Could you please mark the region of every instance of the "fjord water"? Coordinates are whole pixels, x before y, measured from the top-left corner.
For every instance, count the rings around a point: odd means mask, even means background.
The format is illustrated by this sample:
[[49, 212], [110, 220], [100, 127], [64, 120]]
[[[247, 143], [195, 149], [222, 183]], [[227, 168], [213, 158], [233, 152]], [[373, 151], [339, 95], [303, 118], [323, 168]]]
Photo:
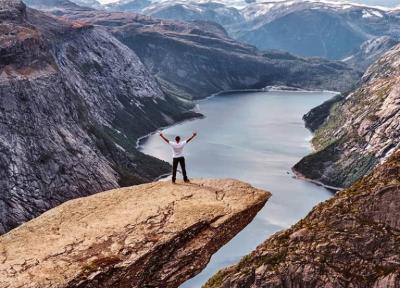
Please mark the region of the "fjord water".
[[[206, 268], [198, 275], [180, 286], [186, 288], [198, 288], [220, 269], [237, 262], [275, 232], [287, 228], [305, 216], [317, 204], [333, 196], [331, 192], [319, 186], [293, 177], [291, 167], [304, 156], [312, 151], [310, 145], [311, 134], [304, 126], [301, 115], [335, 95], [328, 92], [260, 92], [258, 93], [240, 93], [220, 95], [199, 103], [198, 108], [205, 118], [182, 123], [164, 130], [164, 135], [171, 139], [177, 135], [188, 137], [194, 131], [198, 132], [198, 138], [186, 146], [185, 151], [187, 168], [189, 177], [234, 178], [245, 181], [256, 187], [270, 191], [273, 195], [253, 221], [233, 239], [215, 254]], [[142, 141], [141, 151], [152, 156], [171, 162], [171, 150], [155, 133]]]

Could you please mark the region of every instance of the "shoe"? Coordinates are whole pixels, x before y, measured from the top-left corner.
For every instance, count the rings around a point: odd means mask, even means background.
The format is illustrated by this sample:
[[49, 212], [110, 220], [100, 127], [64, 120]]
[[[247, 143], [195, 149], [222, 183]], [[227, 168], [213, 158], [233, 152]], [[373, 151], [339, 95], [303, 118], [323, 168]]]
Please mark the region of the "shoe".
[[190, 183], [190, 180], [189, 179], [185, 179], [184, 182], [186, 183]]
[[174, 179], [173, 181], [172, 179], [172, 184], [176, 184]]

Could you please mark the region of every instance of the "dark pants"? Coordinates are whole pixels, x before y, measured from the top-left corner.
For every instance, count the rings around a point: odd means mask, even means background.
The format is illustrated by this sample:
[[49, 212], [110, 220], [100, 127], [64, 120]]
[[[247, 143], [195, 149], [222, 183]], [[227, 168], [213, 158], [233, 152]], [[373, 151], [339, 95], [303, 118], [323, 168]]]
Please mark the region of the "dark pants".
[[184, 157], [181, 157], [177, 158], [173, 158], [173, 170], [172, 181], [176, 182], [175, 181], [176, 179], [176, 175], [178, 164], [179, 163], [180, 165], [182, 170], [183, 178], [185, 181], [189, 179], [188, 178], [186, 172], [185, 163], [185, 159]]

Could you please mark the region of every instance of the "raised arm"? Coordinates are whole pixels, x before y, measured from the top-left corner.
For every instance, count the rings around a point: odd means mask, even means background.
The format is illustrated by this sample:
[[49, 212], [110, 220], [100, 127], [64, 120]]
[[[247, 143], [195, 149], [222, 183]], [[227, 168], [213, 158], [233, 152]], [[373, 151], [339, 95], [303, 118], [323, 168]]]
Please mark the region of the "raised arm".
[[169, 143], [169, 140], [164, 136], [162, 132], [159, 133], [159, 134], [162, 139], [167, 143]]
[[187, 142], [187, 143], [194, 139], [197, 135], [197, 133], [193, 133], [193, 135], [185, 141]]

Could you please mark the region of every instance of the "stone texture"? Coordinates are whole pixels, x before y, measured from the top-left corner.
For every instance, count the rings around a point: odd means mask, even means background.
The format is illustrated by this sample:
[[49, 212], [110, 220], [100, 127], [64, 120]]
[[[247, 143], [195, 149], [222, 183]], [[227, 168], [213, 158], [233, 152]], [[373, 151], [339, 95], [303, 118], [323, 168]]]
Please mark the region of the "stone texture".
[[108, 191], [84, 198], [69, 201], [47, 212], [0, 237], [0, 287], [36, 287], [40, 288], [53, 287], [176, 287], [182, 282], [200, 272], [208, 262], [212, 254], [248, 224], [269, 198], [270, 194], [235, 180], [194, 180], [191, 184], [159, 182]]
[[[312, 142], [317, 151], [301, 160], [294, 168], [298, 172], [311, 179], [316, 180], [328, 185], [339, 187], [347, 187], [365, 175], [394, 152], [400, 144], [400, 45], [397, 45], [371, 66], [364, 75], [358, 88], [338, 102], [334, 103], [329, 109], [328, 117], [316, 131]], [[308, 121], [313, 122], [314, 117], [309, 117]]]
[[0, 114], [0, 234], [69, 199], [117, 187], [147, 182], [170, 170], [168, 164], [137, 152], [135, 148], [137, 138], [158, 128], [192, 116], [194, 113], [183, 113], [189, 106], [164, 94], [156, 80], [147, 70], [133, 51], [102, 29], [82, 23], [58, 19], [32, 9], [27, 9], [23, 3], [18, 1], [1, 1], [0, 12]]
[[208, 281], [204, 288], [218, 287], [231, 288], [239, 288], [284, 287], [291, 288], [332, 287], [375, 288], [379, 287], [392, 288], [400, 287], [400, 154], [398, 150], [382, 165], [376, 168], [372, 173], [356, 183], [348, 189], [338, 193], [334, 198], [317, 206], [302, 220], [289, 229], [274, 235], [249, 255], [243, 258], [240, 263], [221, 271]]

